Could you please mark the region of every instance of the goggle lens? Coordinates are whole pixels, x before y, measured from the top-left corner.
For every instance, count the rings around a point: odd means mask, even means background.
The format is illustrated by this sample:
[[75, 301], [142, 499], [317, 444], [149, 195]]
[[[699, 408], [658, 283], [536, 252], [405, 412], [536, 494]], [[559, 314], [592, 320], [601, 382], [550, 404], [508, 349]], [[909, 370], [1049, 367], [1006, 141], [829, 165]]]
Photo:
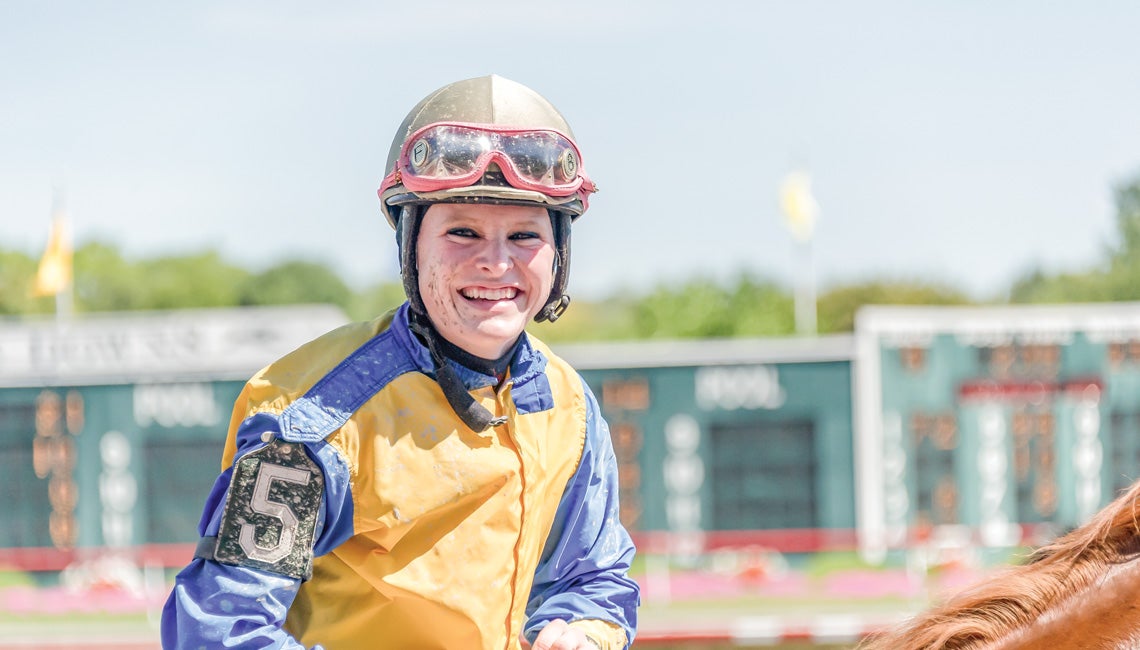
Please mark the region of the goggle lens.
[[513, 185], [554, 195], [568, 196], [578, 191], [587, 180], [580, 172], [580, 157], [573, 142], [566, 136], [554, 131], [495, 130], [485, 127], [455, 124], [434, 124], [416, 133], [404, 147], [400, 160], [402, 183], [412, 191], [429, 191], [470, 184], [482, 175], [492, 161], [497, 162], [508, 182]]

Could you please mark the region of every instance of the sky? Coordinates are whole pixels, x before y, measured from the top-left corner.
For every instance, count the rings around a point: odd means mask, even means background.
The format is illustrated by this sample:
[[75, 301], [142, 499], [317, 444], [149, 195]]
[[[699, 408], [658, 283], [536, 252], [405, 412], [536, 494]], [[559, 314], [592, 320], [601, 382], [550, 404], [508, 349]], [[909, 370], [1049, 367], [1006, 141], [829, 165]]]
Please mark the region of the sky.
[[[397, 279], [396, 246], [375, 198], [392, 137], [407, 111], [429, 92], [452, 81], [494, 73], [529, 85], [554, 103], [574, 128], [586, 168], [601, 189], [574, 230], [571, 294], [589, 300], [701, 276], [724, 280], [745, 273], [787, 284], [808, 276], [821, 288], [876, 279], [928, 281], [952, 285], [980, 299], [998, 297], [1027, 270], [1082, 271], [1097, 265], [1115, 240], [1113, 189], [1140, 176], [1140, 4], [1130, 2], [918, 1], [821, 2], [592, 0], [564, 3], [517, 0], [317, 3], [286, 0], [97, 3], [0, 0], [0, 247], [40, 255], [48, 237], [54, 188], [63, 188], [76, 242], [113, 242], [131, 259], [217, 250], [229, 261], [257, 271], [294, 257], [328, 264], [356, 288]], [[779, 208], [779, 183], [793, 170], [807, 172], [819, 211], [810, 248], [795, 244]]]

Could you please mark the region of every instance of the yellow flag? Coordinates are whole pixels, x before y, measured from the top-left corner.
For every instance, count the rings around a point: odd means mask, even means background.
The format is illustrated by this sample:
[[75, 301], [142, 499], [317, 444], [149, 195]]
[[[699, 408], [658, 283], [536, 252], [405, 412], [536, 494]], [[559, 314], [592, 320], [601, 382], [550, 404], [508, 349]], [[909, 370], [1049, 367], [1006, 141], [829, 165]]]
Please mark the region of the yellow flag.
[[808, 241], [812, 236], [819, 207], [811, 193], [810, 186], [810, 178], [806, 173], [797, 171], [787, 175], [781, 184], [780, 193], [780, 205], [785, 217], [786, 222], [794, 237], [801, 241]]
[[65, 217], [57, 215], [53, 220], [52, 227], [44, 254], [40, 261], [34, 282], [33, 291], [34, 296], [57, 295], [66, 289], [71, 285], [73, 275], [72, 264], [73, 253], [68, 224]]

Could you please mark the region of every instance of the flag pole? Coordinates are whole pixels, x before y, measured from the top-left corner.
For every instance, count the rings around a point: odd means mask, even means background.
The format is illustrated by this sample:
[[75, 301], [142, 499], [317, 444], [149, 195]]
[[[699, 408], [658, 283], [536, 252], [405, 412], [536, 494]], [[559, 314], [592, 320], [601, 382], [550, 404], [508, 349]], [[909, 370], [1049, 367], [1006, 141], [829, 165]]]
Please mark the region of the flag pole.
[[48, 241], [38, 266], [32, 289], [33, 296], [53, 296], [55, 304], [55, 320], [58, 325], [71, 319], [74, 305], [73, 274], [73, 253], [69, 222], [64, 191], [60, 186], [53, 186], [53, 192], [51, 228]]
[[69, 283], [64, 289], [55, 295], [55, 315], [57, 323], [67, 322], [71, 319], [73, 312], [74, 293], [72, 283]]
[[817, 332], [817, 305], [814, 262], [812, 242], [819, 207], [810, 191], [810, 177], [804, 171], [793, 171], [786, 176], [780, 187], [780, 205], [785, 217], [786, 223], [793, 236], [796, 253], [795, 265], [797, 269], [794, 279], [794, 312], [796, 332], [802, 336], [814, 336]]
[[808, 239], [797, 244], [800, 254], [801, 275], [798, 281], [794, 296], [796, 329], [798, 334], [808, 336], [817, 334], [817, 303], [816, 288], [814, 278], [815, 273], [812, 241]]
[[56, 321], [62, 323], [70, 321], [72, 317], [74, 305], [74, 281], [73, 258], [73, 246], [71, 238], [70, 223], [65, 185], [58, 185], [53, 193], [53, 221], [59, 220], [60, 224], [61, 250], [66, 257], [64, 282], [61, 290], [56, 293]]

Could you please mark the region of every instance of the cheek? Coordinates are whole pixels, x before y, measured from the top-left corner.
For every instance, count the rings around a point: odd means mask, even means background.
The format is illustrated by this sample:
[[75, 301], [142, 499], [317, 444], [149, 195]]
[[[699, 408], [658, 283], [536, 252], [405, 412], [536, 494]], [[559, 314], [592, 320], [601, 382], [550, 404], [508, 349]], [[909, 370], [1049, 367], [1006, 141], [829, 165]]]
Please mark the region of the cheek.
[[455, 303], [451, 300], [447, 280], [448, 276], [444, 272], [445, 265], [439, 262], [422, 265], [419, 272], [419, 283], [420, 293], [429, 318], [437, 329], [445, 335], [449, 333], [454, 334], [454, 329], [460, 326], [460, 320]]
[[548, 290], [553, 283], [553, 278], [556, 255], [552, 249], [547, 248], [535, 255], [528, 265], [529, 271], [536, 279], [540, 286]]
[[419, 287], [421, 295], [426, 302], [440, 303], [444, 294], [445, 288], [445, 281], [441, 274], [441, 265], [437, 262], [425, 264], [421, 266], [418, 272], [419, 276]]

